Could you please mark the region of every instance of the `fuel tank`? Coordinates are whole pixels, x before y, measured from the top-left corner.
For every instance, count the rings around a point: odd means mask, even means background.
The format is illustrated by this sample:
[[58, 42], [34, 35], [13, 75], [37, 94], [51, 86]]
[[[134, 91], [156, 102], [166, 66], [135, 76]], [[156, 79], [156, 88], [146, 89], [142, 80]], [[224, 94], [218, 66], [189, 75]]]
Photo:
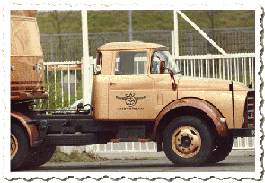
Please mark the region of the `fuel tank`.
[[44, 98], [48, 98], [48, 94], [43, 90], [44, 84], [43, 59], [43, 55], [42, 48], [40, 42], [40, 35], [37, 23], [36, 16], [36, 10], [12, 10], [11, 13], [11, 71], [11, 100], [18, 100], [18, 101]]

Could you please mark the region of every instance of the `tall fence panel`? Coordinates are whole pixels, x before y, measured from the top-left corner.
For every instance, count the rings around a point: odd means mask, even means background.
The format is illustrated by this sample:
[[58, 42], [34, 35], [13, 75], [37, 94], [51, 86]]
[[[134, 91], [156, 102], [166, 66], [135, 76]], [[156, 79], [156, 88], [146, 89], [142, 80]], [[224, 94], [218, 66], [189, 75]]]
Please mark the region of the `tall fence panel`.
[[[44, 54], [44, 61], [52, 61], [81, 60], [83, 52], [82, 51], [82, 33], [72, 33], [70, 34], [41, 34], [41, 43]], [[207, 29], [202, 30], [221, 47], [228, 53], [250, 53], [255, 51], [255, 27], [247, 27], [241, 28], [229, 28]], [[218, 54], [220, 53], [206, 40], [195, 30], [179, 30], [179, 50], [181, 56], [188, 55], [195, 55]], [[122, 42], [129, 41], [129, 36], [128, 32], [106, 32], [102, 33], [89, 33], [88, 37], [89, 41], [89, 50], [90, 56], [96, 57], [96, 49], [105, 44], [111, 42]], [[133, 40], [148, 42], [157, 43], [167, 46], [172, 50], [172, 30], [151, 30], [147, 31], [133, 31]]]

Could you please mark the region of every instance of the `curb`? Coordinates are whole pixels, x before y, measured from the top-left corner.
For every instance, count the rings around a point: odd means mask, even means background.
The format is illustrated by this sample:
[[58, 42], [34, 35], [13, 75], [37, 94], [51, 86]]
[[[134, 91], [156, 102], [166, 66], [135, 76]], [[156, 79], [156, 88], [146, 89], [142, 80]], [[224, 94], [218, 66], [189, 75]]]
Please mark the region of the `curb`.
[[232, 150], [229, 155], [230, 156], [255, 156], [255, 149], [250, 149], [252, 150], [246, 149], [248, 150]]
[[[142, 158], [146, 157], [153, 158], [166, 158], [166, 156], [164, 152], [125, 152], [117, 153], [109, 152], [106, 152], [102, 153], [94, 153], [101, 157], [105, 157], [109, 159], [116, 159], [114, 158], [121, 159], [125, 159]], [[255, 151], [254, 149], [252, 150], [232, 150], [229, 155], [230, 156], [255, 156]]]

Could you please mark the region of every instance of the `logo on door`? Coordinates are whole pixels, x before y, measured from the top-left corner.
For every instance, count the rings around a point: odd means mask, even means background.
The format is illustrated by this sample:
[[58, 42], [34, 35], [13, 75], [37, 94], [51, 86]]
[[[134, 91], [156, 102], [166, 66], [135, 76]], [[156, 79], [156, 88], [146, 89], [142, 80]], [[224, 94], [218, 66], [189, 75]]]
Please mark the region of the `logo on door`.
[[146, 97], [147, 96], [141, 97], [135, 97], [136, 94], [135, 93], [133, 94], [129, 93], [131, 94], [126, 94], [125, 97], [122, 97], [116, 96], [116, 100], [117, 99], [125, 100], [126, 104], [128, 107], [132, 107], [136, 105], [137, 101], [141, 99], [145, 99]]

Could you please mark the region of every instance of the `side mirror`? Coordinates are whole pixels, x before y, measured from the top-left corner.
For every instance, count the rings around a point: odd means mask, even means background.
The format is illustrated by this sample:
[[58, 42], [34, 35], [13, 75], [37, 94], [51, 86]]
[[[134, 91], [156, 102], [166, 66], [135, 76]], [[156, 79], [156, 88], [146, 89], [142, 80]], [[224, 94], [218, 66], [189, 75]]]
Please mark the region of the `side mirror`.
[[101, 74], [101, 65], [96, 65], [95, 68], [95, 75]]
[[160, 64], [160, 74], [164, 74], [165, 68], [165, 61], [161, 61]]

